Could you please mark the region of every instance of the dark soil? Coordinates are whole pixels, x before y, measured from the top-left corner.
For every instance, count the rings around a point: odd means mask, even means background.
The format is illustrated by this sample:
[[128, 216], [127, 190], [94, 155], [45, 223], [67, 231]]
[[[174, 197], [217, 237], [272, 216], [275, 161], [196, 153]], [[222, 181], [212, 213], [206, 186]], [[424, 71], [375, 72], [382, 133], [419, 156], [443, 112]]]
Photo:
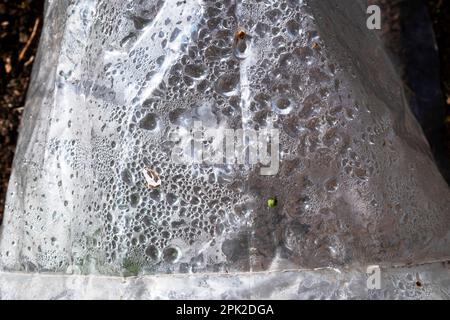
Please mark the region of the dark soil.
[[[449, 36], [449, 13], [450, 4], [446, 0], [369, 0], [382, 6], [383, 17], [383, 29], [381, 33], [393, 61], [403, 79], [405, 91], [405, 96], [424, 133], [428, 140], [437, 165], [441, 173], [450, 185], [450, 131], [449, 124], [445, 125], [449, 110], [448, 102], [449, 98], [448, 84], [449, 80], [448, 64]], [[436, 51], [436, 42], [438, 42], [439, 52]]]
[[442, 89], [445, 101], [445, 111], [446, 139], [446, 146], [449, 155], [450, 153], [450, 1], [446, 0], [427, 0], [432, 18], [440, 55], [441, 69], [441, 75]]
[[[42, 26], [43, 0], [0, 0], [0, 222], [4, 209], [5, 197], [18, 134], [18, 129], [24, 105], [34, 57], [36, 53], [39, 36]], [[447, 124], [447, 146], [450, 154], [450, 0], [426, 0], [430, 9], [440, 53], [441, 66], [442, 88], [444, 94], [446, 118], [441, 120]], [[399, 27], [394, 24], [390, 28]]]

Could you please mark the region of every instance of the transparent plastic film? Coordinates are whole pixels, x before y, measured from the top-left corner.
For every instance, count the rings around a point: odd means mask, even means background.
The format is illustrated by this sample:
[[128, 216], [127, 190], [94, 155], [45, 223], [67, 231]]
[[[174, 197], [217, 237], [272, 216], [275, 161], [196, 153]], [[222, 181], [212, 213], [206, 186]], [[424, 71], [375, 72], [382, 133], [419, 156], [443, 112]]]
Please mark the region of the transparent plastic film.
[[433, 162], [429, 147], [404, 98], [403, 86], [377, 35], [366, 27], [366, 1], [309, 0], [263, 1], [121, 1], [86, 0], [80, 1], [47, 1], [45, 23], [29, 93], [7, 199], [6, 211], [0, 231], [0, 268], [5, 272], [119, 276], [134, 276], [168, 274], [196, 274], [200, 275], [247, 274], [299, 270], [346, 270], [376, 263], [387, 267], [445, 261], [450, 255], [450, 190]]

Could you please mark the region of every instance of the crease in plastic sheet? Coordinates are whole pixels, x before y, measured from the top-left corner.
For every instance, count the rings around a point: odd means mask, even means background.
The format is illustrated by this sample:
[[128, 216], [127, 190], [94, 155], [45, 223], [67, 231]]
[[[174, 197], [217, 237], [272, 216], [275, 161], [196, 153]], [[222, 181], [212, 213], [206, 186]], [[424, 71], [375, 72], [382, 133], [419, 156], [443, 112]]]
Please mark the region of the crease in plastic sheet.
[[331, 268], [308, 270], [288, 270], [284, 271], [225, 274], [163, 274], [141, 277], [130, 277], [126, 278], [101, 276], [35, 274], [31, 273], [9, 273], [1, 274], [0, 299], [176, 299], [333, 299], [449, 299], [449, 268], [447, 263], [432, 263], [413, 267], [395, 268], [383, 268], [381, 272], [381, 289], [368, 289], [365, 268], [355, 267], [339, 270]]
[[[140, 276], [123, 287], [133, 292], [133, 281], [170, 283], [170, 274], [185, 274], [185, 279], [230, 279], [221, 274], [234, 273], [229, 286], [243, 297], [250, 294], [230, 285], [235, 281], [264, 281], [264, 276], [299, 279], [311, 274], [311, 285], [326, 296], [327, 286], [321, 287], [323, 273], [340, 278], [331, 271], [282, 271], [304, 269], [345, 270], [346, 281], [362, 281], [358, 266], [378, 264], [388, 268], [397, 265], [419, 265], [449, 258], [450, 202], [449, 189], [433, 162], [427, 143], [404, 98], [402, 85], [376, 34], [366, 29], [365, 1], [154, 1], [150, 2], [89, 0], [47, 2], [45, 24], [28, 98], [7, 199], [6, 211], [0, 235], [0, 288], [3, 296], [15, 296], [14, 287], [23, 276], [43, 285], [54, 275], [55, 286], [66, 286], [69, 281], [82, 285], [86, 279], [102, 279], [102, 275]], [[213, 129], [277, 129], [280, 133], [279, 172], [270, 176], [260, 175], [262, 165], [207, 165], [203, 163], [177, 164], [170, 160], [177, 143], [170, 139], [174, 130], [189, 132], [196, 122]], [[156, 190], [149, 189], [141, 170], [149, 167], [158, 172], [162, 185]], [[432, 282], [430, 297], [448, 279], [447, 269], [428, 265], [439, 281]], [[334, 298], [351, 296], [351, 287], [339, 292], [337, 283]], [[268, 296], [283, 296], [283, 290], [269, 287]], [[396, 289], [387, 295], [402, 297], [404, 292]], [[277, 198], [275, 207], [267, 207], [267, 199]], [[119, 285], [119, 277], [104, 282]], [[402, 267], [403, 276], [410, 275], [408, 268]], [[297, 297], [306, 297], [298, 287]], [[411, 270], [424, 270], [421, 265]]]

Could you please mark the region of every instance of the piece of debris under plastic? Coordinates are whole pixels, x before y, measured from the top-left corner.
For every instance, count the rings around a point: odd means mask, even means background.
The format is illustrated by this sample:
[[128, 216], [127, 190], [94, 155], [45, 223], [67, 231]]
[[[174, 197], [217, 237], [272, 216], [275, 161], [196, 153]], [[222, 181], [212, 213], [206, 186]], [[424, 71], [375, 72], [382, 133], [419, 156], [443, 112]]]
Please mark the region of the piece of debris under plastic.
[[161, 180], [158, 173], [154, 170], [151, 169], [147, 167], [146, 167], [142, 169], [142, 172], [144, 176], [148, 186], [148, 188], [153, 189], [159, 188], [161, 184]]

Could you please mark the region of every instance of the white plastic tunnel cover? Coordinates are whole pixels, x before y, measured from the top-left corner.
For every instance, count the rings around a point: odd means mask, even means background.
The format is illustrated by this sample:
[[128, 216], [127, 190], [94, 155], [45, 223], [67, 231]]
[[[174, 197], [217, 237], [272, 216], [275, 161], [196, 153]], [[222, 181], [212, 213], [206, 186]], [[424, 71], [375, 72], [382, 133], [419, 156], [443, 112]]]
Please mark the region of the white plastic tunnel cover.
[[[366, 0], [198, 1], [77, 0], [71, 1], [47, 1], [44, 28], [29, 93], [0, 235], [0, 297], [72, 297], [143, 298], [148, 297], [337, 298], [360, 297], [449, 297], [450, 273], [445, 262], [450, 257], [450, 191], [431, 158], [429, 147], [405, 100], [402, 85], [376, 34], [366, 28]], [[382, 289], [367, 286], [366, 265], [381, 265]], [[25, 278], [32, 282], [31, 289], [21, 290]], [[228, 140], [226, 152], [219, 152]]]

